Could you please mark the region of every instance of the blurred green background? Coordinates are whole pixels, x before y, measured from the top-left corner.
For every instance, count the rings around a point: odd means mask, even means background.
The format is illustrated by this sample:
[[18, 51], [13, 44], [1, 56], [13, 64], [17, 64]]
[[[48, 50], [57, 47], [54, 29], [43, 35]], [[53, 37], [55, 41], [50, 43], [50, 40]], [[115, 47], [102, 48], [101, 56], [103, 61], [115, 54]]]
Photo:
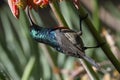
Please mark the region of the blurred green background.
[[[65, 56], [64, 54], [60, 53], [59, 53], [52, 48], [48, 46], [36, 42], [32, 39], [31, 38], [29, 34], [29, 21], [26, 14], [24, 10], [20, 10], [20, 18], [16, 19], [12, 14], [6, 0], [1, 0], [0, 3], [0, 80], [53, 80], [89, 80], [89, 78], [86, 72], [82, 66], [76, 58]], [[120, 60], [120, 7], [120, 1], [118, 0], [87, 0], [80, 0], [81, 5], [84, 7], [94, 25], [97, 30], [106, 40], [115, 56]], [[103, 69], [103, 73], [97, 71], [97, 75], [99, 75], [99, 78], [103, 80], [120, 80], [120, 76], [109, 61], [103, 52], [100, 48], [96, 48], [98, 49], [94, 49], [86, 50], [86, 55], [88, 55], [101, 64], [101, 66], [104, 70]], [[32, 10], [33, 17], [36, 23], [36, 24], [40, 25], [44, 27], [57, 27], [58, 23], [49, 5], [45, 8], [40, 8], [36, 11]], [[59, 7], [69, 27], [74, 30], [79, 31], [79, 21], [78, 14], [73, 4], [66, 1], [63, 1], [59, 3]], [[96, 45], [96, 42], [90, 32], [88, 28], [86, 26], [88, 25], [83, 24], [83, 35], [81, 36], [86, 47], [87, 46], [92, 46]]]

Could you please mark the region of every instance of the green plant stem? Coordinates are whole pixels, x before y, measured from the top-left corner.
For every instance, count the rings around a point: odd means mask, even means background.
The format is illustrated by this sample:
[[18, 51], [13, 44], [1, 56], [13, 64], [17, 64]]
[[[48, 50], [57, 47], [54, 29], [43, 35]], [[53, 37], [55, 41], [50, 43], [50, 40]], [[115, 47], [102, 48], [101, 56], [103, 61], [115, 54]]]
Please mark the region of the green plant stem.
[[53, 1], [55, 2], [50, 2], [50, 6], [58, 21], [59, 25], [59, 27], [68, 27], [68, 26], [63, 16], [62, 17], [62, 13], [61, 13], [57, 3], [57, 1]]
[[[112, 63], [114, 66], [118, 71], [120, 74], [120, 63], [113, 54], [110, 49], [108, 45], [107, 44], [103, 44], [105, 45], [101, 46], [102, 49], [108, 58]], [[94, 37], [98, 43], [99, 44], [103, 43], [104, 42], [105, 42], [101, 37], [100, 35], [96, 30], [89, 18], [88, 17], [85, 21], [85, 22], [88, 26], [89, 29]], [[80, 16], [82, 16], [86, 15], [86, 14], [81, 5], [79, 5], [79, 9], [78, 10], [80, 14]]]
[[90, 80], [100, 80], [98, 76], [94, 71], [89, 63], [84, 60], [80, 59], [79, 59], [81, 63], [87, 72], [90, 78]]
[[34, 66], [35, 64], [36, 58], [34, 54], [30, 59], [26, 67], [25, 66], [25, 70], [22, 76], [21, 80], [29, 80], [31, 74]]
[[94, 17], [93, 15], [93, 20], [95, 27], [97, 31], [100, 31], [101, 27], [100, 29], [100, 26], [99, 13], [98, 0], [94, 0], [93, 2], [94, 8], [93, 13]]

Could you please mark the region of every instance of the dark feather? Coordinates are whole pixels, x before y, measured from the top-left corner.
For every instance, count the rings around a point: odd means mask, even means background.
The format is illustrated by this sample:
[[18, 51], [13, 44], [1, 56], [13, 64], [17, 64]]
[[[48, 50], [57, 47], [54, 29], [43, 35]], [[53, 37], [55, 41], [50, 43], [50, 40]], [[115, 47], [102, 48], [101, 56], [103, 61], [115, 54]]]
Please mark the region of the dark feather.
[[[56, 35], [57, 37], [56, 38], [57, 38], [57, 41], [58, 41], [59, 45], [63, 51], [63, 53], [65, 53], [66, 55], [73, 56], [73, 57], [82, 58], [87, 61], [91, 64], [97, 68], [99, 68], [99, 65], [91, 58], [90, 57], [86, 56], [83, 50], [82, 50], [82, 47], [83, 47], [83, 42], [81, 42], [81, 38], [79, 37], [79, 35], [76, 34], [76, 32], [73, 32], [74, 35], [74, 37], [73, 37], [73, 35], [71, 36], [71, 33], [70, 34], [66, 32], [65, 34], [64, 31], [61, 30], [56, 30]], [[67, 35], [69, 35], [69, 38], [70, 38], [70, 36], [71, 36], [71, 38], [74, 38], [70, 40], [70, 39], [69, 39], [65, 35], [67, 33]], [[76, 36], [78, 40], [76, 40]], [[73, 40], [72, 42], [71, 40]], [[80, 44], [78, 44], [79, 42]], [[67, 30], [70, 31], [70, 30]], [[79, 38], [78, 37], [79, 37]]]

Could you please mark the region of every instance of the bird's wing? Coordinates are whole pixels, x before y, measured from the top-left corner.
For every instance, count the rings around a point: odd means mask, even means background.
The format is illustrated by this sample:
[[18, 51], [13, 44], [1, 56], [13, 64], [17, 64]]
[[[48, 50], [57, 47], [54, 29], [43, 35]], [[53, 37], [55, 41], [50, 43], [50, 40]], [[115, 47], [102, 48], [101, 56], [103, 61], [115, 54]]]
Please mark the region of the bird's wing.
[[90, 63], [97, 68], [99, 68], [99, 65], [91, 58], [85, 55], [83, 51], [82, 51], [77, 47], [73, 44], [73, 42], [66, 37], [64, 33], [58, 30], [56, 32], [57, 39], [59, 44], [63, 51], [63, 53], [65, 53], [67, 55], [79, 58], [82, 58]]
[[56, 30], [56, 37], [59, 44], [61, 48], [62, 48], [64, 53], [70, 56], [79, 57], [79, 58], [83, 56], [85, 56], [85, 54], [74, 46], [74, 45], [64, 34], [64, 33], [58, 30], [57, 32]]
[[82, 39], [81, 40], [80, 35], [78, 35], [75, 31], [68, 29], [62, 29], [61, 32], [62, 35], [63, 33], [64, 37], [65, 37], [71, 42], [73, 46], [77, 48], [81, 51], [84, 52], [83, 47], [84, 49], [84, 45]]

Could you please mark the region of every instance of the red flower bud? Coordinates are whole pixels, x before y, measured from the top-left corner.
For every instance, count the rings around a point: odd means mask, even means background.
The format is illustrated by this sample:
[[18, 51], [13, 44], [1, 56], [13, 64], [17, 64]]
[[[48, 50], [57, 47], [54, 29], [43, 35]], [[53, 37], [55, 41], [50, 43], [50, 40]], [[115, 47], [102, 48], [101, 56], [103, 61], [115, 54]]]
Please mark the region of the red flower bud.
[[19, 18], [19, 9], [17, 5], [15, 4], [19, 1], [17, 0], [8, 0], [8, 3], [13, 14], [16, 18]]

